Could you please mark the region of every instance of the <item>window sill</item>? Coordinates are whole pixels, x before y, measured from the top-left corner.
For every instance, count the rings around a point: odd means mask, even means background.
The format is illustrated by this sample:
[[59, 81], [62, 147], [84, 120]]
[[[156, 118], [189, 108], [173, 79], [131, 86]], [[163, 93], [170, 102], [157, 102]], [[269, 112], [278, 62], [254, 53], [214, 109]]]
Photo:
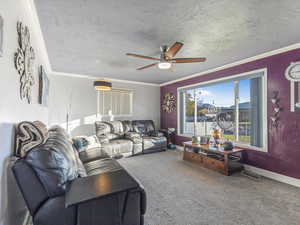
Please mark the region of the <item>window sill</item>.
[[105, 114], [106, 115], [101, 115], [99, 116], [106, 117], [112, 117], [113, 116], [114, 118], [117, 117], [132, 117], [132, 114], [127, 114], [113, 115], [109, 115]]
[[[251, 146], [251, 145], [239, 142], [233, 142], [234, 146], [242, 148], [245, 148], [246, 150], [250, 150], [262, 152], [267, 153], [267, 148], [263, 147], [261, 147]], [[179, 136], [188, 138], [192, 138], [193, 136], [193, 134], [177, 134], [177, 136]]]
[[267, 153], [268, 152], [266, 148], [264, 147], [258, 147], [247, 144], [242, 143], [238, 142], [233, 142], [234, 146], [242, 148], [245, 148], [247, 150], [252, 150], [256, 151], [263, 152]]
[[177, 134], [175, 135], [188, 138], [192, 138], [193, 136], [193, 134]]

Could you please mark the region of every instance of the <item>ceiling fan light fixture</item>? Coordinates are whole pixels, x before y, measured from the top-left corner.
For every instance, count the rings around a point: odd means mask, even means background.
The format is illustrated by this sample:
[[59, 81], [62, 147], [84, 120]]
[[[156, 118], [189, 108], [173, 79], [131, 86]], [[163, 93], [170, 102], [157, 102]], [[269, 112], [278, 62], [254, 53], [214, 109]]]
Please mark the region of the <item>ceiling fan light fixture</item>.
[[158, 68], [163, 70], [170, 69], [172, 65], [170, 62], [159, 62], [158, 64]]
[[112, 88], [112, 83], [104, 80], [97, 80], [99, 81], [94, 81], [94, 88], [98, 91], [110, 91]]

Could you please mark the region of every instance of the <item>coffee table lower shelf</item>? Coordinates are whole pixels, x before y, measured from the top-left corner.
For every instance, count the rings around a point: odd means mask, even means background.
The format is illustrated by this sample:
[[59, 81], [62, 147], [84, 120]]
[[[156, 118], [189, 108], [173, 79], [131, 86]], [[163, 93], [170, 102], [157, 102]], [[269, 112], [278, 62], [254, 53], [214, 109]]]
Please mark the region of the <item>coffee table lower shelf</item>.
[[184, 151], [183, 154], [183, 160], [185, 160], [202, 166], [208, 169], [210, 169], [216, 171], [220, 173], [228, 176], [236, 172], [242, 171], [244, 168], [242, 164], [240, 162], [231, 160], [222, 160], [216, 159], [206, 154], [201, 153], [197, 153], [190, 151]]

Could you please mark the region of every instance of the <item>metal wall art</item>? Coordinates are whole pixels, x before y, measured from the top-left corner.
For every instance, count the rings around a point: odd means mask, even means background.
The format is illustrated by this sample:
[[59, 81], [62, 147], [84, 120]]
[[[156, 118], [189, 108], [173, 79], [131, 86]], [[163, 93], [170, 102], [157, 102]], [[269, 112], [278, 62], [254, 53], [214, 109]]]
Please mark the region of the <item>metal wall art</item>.
[[50, 82], [48, 77], [43, 67], [44, 66], [40, 66], [39, 75], [39, 104], [42, 104], [44, 106], [48, 106], [49, 90]]
[[167, 93], [164, 95], [162, 107], [163, 111], [165, 111], [165, 112], [169, 113], [173, 112], [176, 108], [176, 104], [175, 97], [172, 93]]
[[4, 56], [3, 55], [3, 38], [4, 36], [3, 37], [4, 33], [3, 35], [4, 31], [4, 21], [1, 15], [0, 16], [0, 57]]
[[282, 109], [279, 104], [278, 91], [274, 91], [273, 93], [273, 97], [271, 98], [271, 102], [273, 106], [273, 112], [271, 117], [270, 117], [272, 124], [272, 126], [277, 128], [279, 123], [279, 114]]
[[29, 104], [31, 103], [31, 89], [32, 87], [35, 83], [33, 74], [34, 66], [35, 55], [33, 47], [31, 46], [30, 39], [30, 33], [28, 27], [23, 25], [21, 22], [18, 22], [17, 25], [18, 40], [18, 44], [19, 46], [15, 55], [14, 62], [15, 60], [15, 67], [18, 72], [20, 76], [20, 96], [21, 100], [26, 99]]

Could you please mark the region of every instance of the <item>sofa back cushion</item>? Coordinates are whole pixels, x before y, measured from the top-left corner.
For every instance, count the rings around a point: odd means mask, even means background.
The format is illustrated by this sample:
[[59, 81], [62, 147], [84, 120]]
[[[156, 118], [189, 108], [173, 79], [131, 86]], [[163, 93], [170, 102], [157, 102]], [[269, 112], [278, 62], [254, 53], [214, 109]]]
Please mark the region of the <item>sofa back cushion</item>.
[[151, 133], [151, 132], [155, 131], [155, 127], [153, 121], [151, 120], [136, 120], [132, 121], [133, 130], [136, 132], [141, 133], [146, 135]]
[[112, 133], [116, 134], [123, 135], [124, 133], [123, 125], [121, 121], [108, 121], [110, 122], [106, 122], [112, 127]]
[[102, 135], [105, 135], [112, 132], [112, 128], [108, 123], [99, 121], [96, 121], [95, 124], [96, 134], [98, 137]]
[[124, 132], [125, 133], [131, 132], [134, 131], [132, 125], [132, 121], [127, 120], [123, 120], [125, 121], [122, 121]]
[[71, 181], [80, 176], [82, 172], [82, 168], [79, 164], [78, 159], [78, 155], [74, 154], [76, 153], [68, 136], [64, 129], [57, 126], [49, 129], [49, 137], [45, 143], [31, 150], [27, 155], [24, 160], [30, 165], [37, 175], [48, 194], [49, 197], [57, 196], [65, 193], [67, 183]]
[[103, 137], [104, 137], [110, 141], [111, 140], [120, 139], [124, 138], [124, 132], [123, 123], [120, 121], [103, 121], [101, 122], [97, 121], [96, 123], [95, 121], [96, 130], [96, 134], [100, 141]]

